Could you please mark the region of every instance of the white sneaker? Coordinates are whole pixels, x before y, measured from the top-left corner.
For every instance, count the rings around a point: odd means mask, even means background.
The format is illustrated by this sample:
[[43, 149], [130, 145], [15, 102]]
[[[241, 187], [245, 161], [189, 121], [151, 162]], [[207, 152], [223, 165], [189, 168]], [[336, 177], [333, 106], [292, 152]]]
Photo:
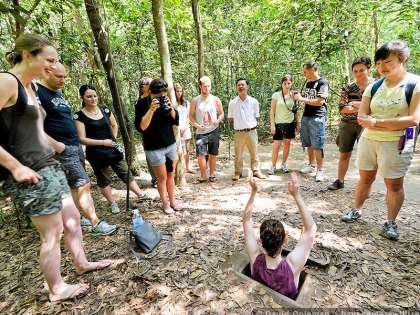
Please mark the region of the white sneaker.
[[311, 173], [316, 171], [316, 166], [311, 166], [313, 165], [309, 164], [304, 168], [299, 171], [303, 174], [306, 174]]
[[315, 182], [316, 180], [316, 182], [320, 182], [324, 181], [323, 172], [322, 170], [318, 170], [316, 174]]
[[120, 210], [116, 202], [115, 202], [111, 204], [111, 212], [114, 214], [116, 214], [120, 212]]
[[289, 171], [288, 167], [287, 167], [286, 163], [282, 163], [281, 166], [282, 170], [284, 173], [288, 173]]
[[274, 174], [276, 170], [276, 166], [271, 166], [268, 171], [268, 175], [274, 175]]

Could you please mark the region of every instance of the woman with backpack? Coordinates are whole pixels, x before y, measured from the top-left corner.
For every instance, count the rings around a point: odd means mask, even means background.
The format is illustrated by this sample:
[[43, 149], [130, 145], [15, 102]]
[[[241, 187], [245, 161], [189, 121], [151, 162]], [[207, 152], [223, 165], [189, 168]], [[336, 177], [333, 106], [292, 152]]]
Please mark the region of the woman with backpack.
[[[384, 178], [386, 189], [387, 219], [383, 227], [383, 235], [387, 238], [395, 240], [401, 237], [395, 221], [404, 201], [404, 177], [413, 157], [415, 130], [420, 121], [420, 80], [412, 74], [406, 71], [405, 66], [411, 54], [410, 50], [405, 42], [401, 40], [393, 40], [383, 45], [376, 51], [374, 60], [378, 72], [386, 78], [368, 86], [363, 95], [358, 114], [358, 123], [364, 130], [359, 140], [355, 166], [359, 169], [360, 178], [356, 186], [354, 207], [341, 218], [346, 222], [352, 222], [361, 218], [363, 205], [370, 191], [377, 174]], [[411, 94], [405, 92], [415, 85]]]

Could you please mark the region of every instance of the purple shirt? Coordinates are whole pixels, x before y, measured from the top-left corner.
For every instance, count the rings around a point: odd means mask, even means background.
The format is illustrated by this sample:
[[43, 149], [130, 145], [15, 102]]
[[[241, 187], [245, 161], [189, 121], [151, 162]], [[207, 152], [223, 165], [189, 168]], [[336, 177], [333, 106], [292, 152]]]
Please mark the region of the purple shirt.
[[293, 299], [298, 295], [298, 291], [294, 282], [294, 276], [292, 271], [287, 261], [283, 259], [274, 270], [267, 268], [265, 254], [259, 254], [256, 259], [253, 266], [253, 272], [251, 278], [267, 286], [281, 294]]

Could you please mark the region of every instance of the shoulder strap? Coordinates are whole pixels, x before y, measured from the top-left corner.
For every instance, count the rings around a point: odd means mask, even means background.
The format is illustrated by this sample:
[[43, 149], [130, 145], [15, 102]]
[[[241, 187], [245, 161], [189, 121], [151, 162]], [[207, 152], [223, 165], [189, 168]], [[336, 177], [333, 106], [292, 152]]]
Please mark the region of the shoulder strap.
[[18, 84], [18, 95], [14, 110], [12, 123], [11, 125], [9, 137], [9, 141], [10, 153], [13, 153], [15, 149], [15, 140], [17, 132], [17, 129], [20, 119], [24, 112], [27, 106], [28, 101], [26, 91], [19, 79], [12, 73], [6, 71], [2, 71], [3, 73], [7, 73], [13, 76], [17, 80]]
[[101, 111], [104, 117], [108, 124], [109, 129], [114, 142], [118, 142], [117, 141], [114, 136], [113, 133], [110, 120], [107, 113], [105, 111], [102, 107], [99, 107], [99, 108]]
[[385, 77], [381, 79], [374, 83], [373, 87], [372, 85], [371, 94], [371, 100], [385, 79]]
[[172, 234], [168, 233], [161, 233], [162, 236], [170, 236], [170, 237], [166, 243], [161, 246], [160, 247], [153, 255], [147, 256], [138, 254], [134, 249], [132, 243], [132, 239], [133, 237], [129, 230], [128, 230], [124, 233], [129, 234], [129, 243], [130, 249], [135, 256], [143, 260], [150, 260], [157, 256], [160, 252], [164, 249], [172, 242], [173, 238]]
[[406, 101], [408, 105], [409, 106], [410, 106], [411, 100], [413, 93], [415, 87], [418, 81], [418, 78], [416, 77], [414, 78], [410, 78], [405, 88], [405, 93]]

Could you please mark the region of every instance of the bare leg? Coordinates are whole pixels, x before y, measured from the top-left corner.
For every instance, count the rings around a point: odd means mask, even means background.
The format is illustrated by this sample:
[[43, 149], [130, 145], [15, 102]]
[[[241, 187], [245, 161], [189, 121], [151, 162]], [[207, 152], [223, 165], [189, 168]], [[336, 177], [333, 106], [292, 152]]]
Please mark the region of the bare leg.
[[[175, 187], [174, 172], [168, 172], [167, 175], [167, 186], [166, 184], [169, 199], [170, 201], [170, 206], [174, 208], [178, 208], [177, 201], [176, 203], [175, 196]], [[173, 161], [173, 170], [176, 170], [177, 160]]]
[[145, 194], [139, 187], [136, 181], [134, 179], [129, 185], [129, 189], [135, 193], [138, 197], [143, 197]]
[[209, 175], [210, 177], [214, 176], [215, 167], [216, 163], [216, 156], [214, 155], [209, 154]]
[[387, 219], [394, 221], [396, 218], [404, 202], [404, 198], [405, 196], [403, 184], [404, 180], [404, 177], [400, 178], [392, 179], [384, 178], [384, 182], [387, 188], [386, 200], [388, 212]]
[[41, 241], [40, 256], [40, 266], [49, 288], [49, 298], [52, 302], [68, 298], [74, 291], [76, 295], [86, 291], [89, 287], [89, 283], [81, 286], [77, 285], [70, 285], [64, 282], [61, 276], [60, 267], [61, 260], [60, 245], [61, 236], [63, 231], [63, 225], [61, 212], [57, 212], [55, 213], [41, 216], [31, 217], [33, 223], [39, 232]]
[[284, 146], [283, 150], [282, 163], [286, 163], [288, 156], [290, 151], [291, 139], [284, 139]]
[[340, 156], [338, 166], [338, 179], [342, 182], [344, 182], [345, 176], [348, 170], [349, 166], [350, 159], [352, 154], [352, 152], [344, 152], [346, 153], [340, 152]]
[[103, 196], [107, 199], [110, 204], [114, 203], [115, 201], [114, 197], [113, 197], [111, 188], [108, 184], [108, 186], [102, 188], [101, 186], [100, 189], [100, 190]]
[[373, 171], [359, 170], [360, 178], [356, 186], [355, 197], [355, 208], [360, 211], [366, 199], [370, 192], [371, 188], [372, 185], [375, 180], [377, 171]]
[[76, 272], [76, 274], [82, 274], [92, 270], [105, 268], [111, 264], [111, 261], [107, 260], [100, 262], [88, 262], [85, 255], [83, 248], [83, 240], [82, 233], [80, 225], [80, 215], [75, 206], [71, 198], [67, 197], [62, 200], [63, 208], [61, 212], [61, 216], [62, 224], [64, 228], [64, 237], [66, 245], [74, 261]]
[[278, 155], [282, 142], [281, 140], [275, 140], [273, 141], [272, 158], [272, 166], [275, 166], [277, 162], [278, 156]]
[[90, 183], [88, 183], [83, 186], [71, 190], [73, 198], [77, 207], [81, 209], [85, 217], [90, 221], [93, 226], [97, 224], [99, 220], [96, 214], [90, 188], [91, 187]]
[[[153, 166], [154, 172], [156, 173], [158, 180], [158, 186], [157, 184], [158, 191], [162, 201], [164, 211], [171, 211], [171, 209], [170, 205], [168, 201], [168, 191], [167, 186], [168, 174], [165, 163], [158, 166]], [[173, 177], [173, 171], [172, 173], [172, 179]]]
[[205, 180], [206, 178], [206, 157], [204, 156], [198, 156], [197, 158], [199, 167], [200, 169], [200, 180]]
[[[323, 163], [322, 150], [313, 150], [315, 156], [317, 167], [318, 170], [322, 170], [323, 166]], [[312, 162], [311, 165], [313, 165]]]
[[307, 147], [308, 157], [308, 161], [310, 165], [314, 166], [315, 164], [315, 154], [314, 150], [310, 147]]

